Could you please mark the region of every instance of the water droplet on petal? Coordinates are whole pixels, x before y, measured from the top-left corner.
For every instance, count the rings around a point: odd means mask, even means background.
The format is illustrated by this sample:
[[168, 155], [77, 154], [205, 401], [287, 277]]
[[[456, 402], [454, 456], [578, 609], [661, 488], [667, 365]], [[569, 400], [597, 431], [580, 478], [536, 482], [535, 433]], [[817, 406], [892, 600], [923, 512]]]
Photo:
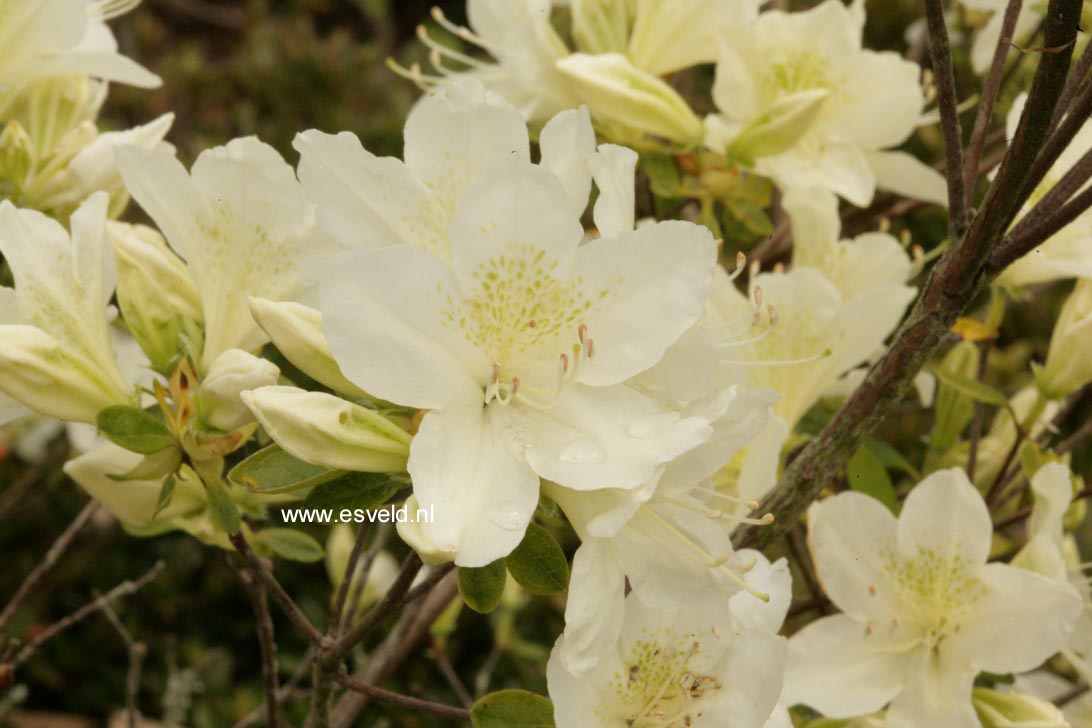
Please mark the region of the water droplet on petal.
[[588, 437], [580, 437], [569, 442], [560, 450], [559, 457], [564, 462], [576, 464], [595, 464], [602, 463], [605, 459], [605, 452], [601, 444]]
[[626, 431], [629, 436], [636, 439], [650, 439], [655, 436], [658, 428], [655, 421], [651, 419], [646, 419], [633, 422], [628, 426]]
[[501, 502], [490, 507], [486, 514], [488, 519], [499, 528], [509, 531], [518, 531], [526, 527], [527, 523], [527, 517], [516, 503], [512, 502]]

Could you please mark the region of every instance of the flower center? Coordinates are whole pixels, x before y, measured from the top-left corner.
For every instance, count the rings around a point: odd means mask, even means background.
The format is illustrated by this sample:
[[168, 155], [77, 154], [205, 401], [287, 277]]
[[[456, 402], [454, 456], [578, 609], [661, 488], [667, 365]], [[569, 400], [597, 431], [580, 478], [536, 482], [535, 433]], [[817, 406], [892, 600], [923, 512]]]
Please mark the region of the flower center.
[[[698, 710], [703, 697], [722, 689], [722, 684], [715, 676], [704, 674], [693, 663], [702, 650], [696, 633], [679, 635], [665, 629], [660, 632], [636, 641], [629, 649], [623, 668], [612, 677], [610, 685], [616, 703], [608, 707], [611, 717], [622, 717], [632, 728], [679, 728], [690, 725]], [[679, 650], [679, 644], [688, 646]]]

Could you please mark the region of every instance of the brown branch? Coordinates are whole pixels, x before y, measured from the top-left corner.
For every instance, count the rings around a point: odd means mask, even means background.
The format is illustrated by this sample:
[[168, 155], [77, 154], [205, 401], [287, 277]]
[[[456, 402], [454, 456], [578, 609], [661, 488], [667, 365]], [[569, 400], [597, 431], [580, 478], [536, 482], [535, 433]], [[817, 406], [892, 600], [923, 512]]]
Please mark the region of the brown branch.
[[23, 581], [12, 598], [0, 614], [0, 637], [5, 632], [14, 616], [25, 601], [39, 585], [47, 573], [67, 550], [75, 538], [88, 523], [99, 507], [96, 501], [89, 501], [72, 522], [51, 546], [41, 561]]
[[31, 657], [40, 646], [65, 630], [79, 623], [92, 614], [101, 610], [104, 605], [134, 593], [156, 578], [166, 565], [161, 559], [151, 569], [138, 579], [125, 581], [47, 628], [26, 644], [18, 653], [12, 662], [12, 667], [18, 667]]
[[1000, 35], [989, 72], [982, 92], [965, 161], [964, 178], [968, 206], [973, 202], [974, 188], [990, 122], [992, 118], [1002, 83], [1005, 61], [1008, 55], [1017, 19], [1022, 8], [1023, 0], [1009, 0], [1004, 13]]
[[[1042, 55], [1023, 116], [999, 170], [960, 244], [945, 254], [931, 272], [916, 303], [887, 350], [819, 435], [810, 441], [785, 470], [778, 483], [762, 504], [761, 511], [774, 513], [778, 518], [772, 526], [749, 526], [738, 533], [737, 544], [763, 547], [791, 528], [824, 486], [837, 477], [856, 448], [887, 416], [907, 392], [915, 375], [944, 340], [958, 317], [986, 285], [986, 258], [1011, 224], [1022, 203], [1020, 189], [1047, 132], [1054, 107], [1065, 81], [1081, 8], [1081, 0], [1050, 0], [1044, 28], [1046, 46], [1062, 48], [1061, 52]], [[949, 165], [948, 176], [962, 178], [962, 168]]]
[[[282, 685], [277, 692], [276, 699], [277, 707], [283, 706], [289, 699], [300, 695], [301, 691], [305, 695], [309, 695], [311, 690], [301, 690], [297, 686], [309, 670], [318, 652], [317, 646], [311, 645], [304, 654], [289, 680]], [[268, 706], [263, 704], [235, 723], [233, 728], [247, 728], [263, 718], [267, 714]]]
[[336, 656], [346, 652], [361, 641], [378, 623], [403, 606], [408, 600], [403, 599], [410, 590], [411, 584], [423, 565], [418, 555], [412, 551], [403, 562], [401, 571], [383, 599], [357, 622], [351, 625], [346, 635], [337, 640], [329, 651]]
[[249, 596], [255, 616], [256, 629], [260, 652], [263, 678], [265, 682], [265, 706], [264, 713], [269, 728], [277, 728], [281, 724], [279, 706], [280, 706], [277, 661], [277, 650], [274, 627], [268, 604], [268, 593], [263, 584], [257, 581], [255, 576], [249, 571], [232, 568], [233, 573]]
[[[457, 584], [455, 574], [449, 572], [424, 599], [418, 609], [406, 609], [392, 630], [372, 654], [366, 665], [355, 677], [371, 684], [382, 683], [404, 662], [435, 621], [454, 599], [457, 592]], [[333, 712], [331, 724], [335, 728], [350, 728], [371, 700], [367, 696], [355, 693], [347, 693], [340, 698]]]
[[342, 674], [337, 678], [339, 683], [349, 689], [364, 694], [371, 698], [409, 709], [457, 720], [470, 721], [470, 711], [465, 709], [415, 698], [390, 691], [352, 678]]
[[949, 212], [949, 233], [952, 240], [958, 239], [965, 227], [967, 198], [962, 172], [963, 168], [962, 133], [959, 117], [958, 102], [952, 58], [944, 13], [943, 0], [925, 0], [925, 13], [929, 36], [929, 47], [937, 91], [941, 126], [947, 173]]
[[278, 604], [286, 615], [305, 636], [310, 641], [317, 644], [322, 643], [324, 636], [311, 622], [278, 582], [272, 573], [268, 564], [257, 556], [252, 549], [241, 531], [228, 537], [239, 553], [244, 557], [250, 570], [264, 585], [268, 592]]
[[391, 525], [387, 523], [382, 523], [377, 530], [375, 538], [363, 557], [363, 565], [359, 568], [360, 573], [352, 585], [351, 593], [346, 606], [343, 610], [338, 625], [338, 634], [340, 634], [356, 616], [367, 580], [378, 556], [388, 540], [391, 530]]

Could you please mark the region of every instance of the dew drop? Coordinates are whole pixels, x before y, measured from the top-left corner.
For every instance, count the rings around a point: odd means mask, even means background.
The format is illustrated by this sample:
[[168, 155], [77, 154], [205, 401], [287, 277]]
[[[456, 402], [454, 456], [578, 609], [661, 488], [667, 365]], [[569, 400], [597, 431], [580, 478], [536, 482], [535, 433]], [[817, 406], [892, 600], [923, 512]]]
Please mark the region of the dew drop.
[[527, 526], [527, 518], [521, 511], [518, 505], [512, 502], [501, 502], [490, 507], [486, 514], [488, 519], [499, 528], [509, 531], [518, 531]]
[[560, 450], [559, 457], [564, 462], [576, 464], [595, 464], [602, 463], [605, 459], [605, 453], [603, 447], [596, 441], [588, 437], [580, 437], [569, 442]]

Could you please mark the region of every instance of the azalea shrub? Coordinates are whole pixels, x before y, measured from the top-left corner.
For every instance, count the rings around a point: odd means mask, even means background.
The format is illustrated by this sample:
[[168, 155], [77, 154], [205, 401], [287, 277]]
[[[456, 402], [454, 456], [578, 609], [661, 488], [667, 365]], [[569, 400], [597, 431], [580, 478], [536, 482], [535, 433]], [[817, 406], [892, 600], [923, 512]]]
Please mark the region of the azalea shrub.
[[[109, 699], [120, 725], [176, 725], [742, 728], [1092, 726], [1092, 590], [1085, 574], [1092, 364], [1092, 52], [1083, 0], [930, 0], [890, 3], [896, 28], [874, 31], [889, 3], [719, 0], [469, 0], [422, 14], [413, 45], [381, 43], [365, 82], [414, 101], [397, 123], [399, 155], [365, 132], [377, 123], [306, 102], [292, 113], [350, 127], [297, 129], [288, 151], [252, 135], [210, 145], [171, 113], [108, 132], [97, 121], [116, 86], [130, 97], [163, 81], [120, 49], [108, 22], [140, 16], [139, 0], [0, 0], [0, 434], [7, 457], [0, 516], [17, 525], [16, 499], [51, 475], [87, 504], [0, 598], [0, 717], [35, 698], [40, 647], [103, 618], [126, 649], [125, 688]], [[201, 569], [228, 575], [253, 611], [229, 617], [249, 632], [235, 680], [252, 687], [232, 703], [198, 709], [198, 668], [176, 669], [162, 686], [144, 668], [165, 643], [129, 609], [145, 600], [195, 600], [165, 560], [106, 585], [53, 624], [27, 624], [20, 617], [91, 521], [114, 525], [127, 545], [185, 541]], [[229, 27], [252, 10], [196, 2], [189, 11]], [[361, 1], [360, 12], [377, 24], [407, 9]]]

